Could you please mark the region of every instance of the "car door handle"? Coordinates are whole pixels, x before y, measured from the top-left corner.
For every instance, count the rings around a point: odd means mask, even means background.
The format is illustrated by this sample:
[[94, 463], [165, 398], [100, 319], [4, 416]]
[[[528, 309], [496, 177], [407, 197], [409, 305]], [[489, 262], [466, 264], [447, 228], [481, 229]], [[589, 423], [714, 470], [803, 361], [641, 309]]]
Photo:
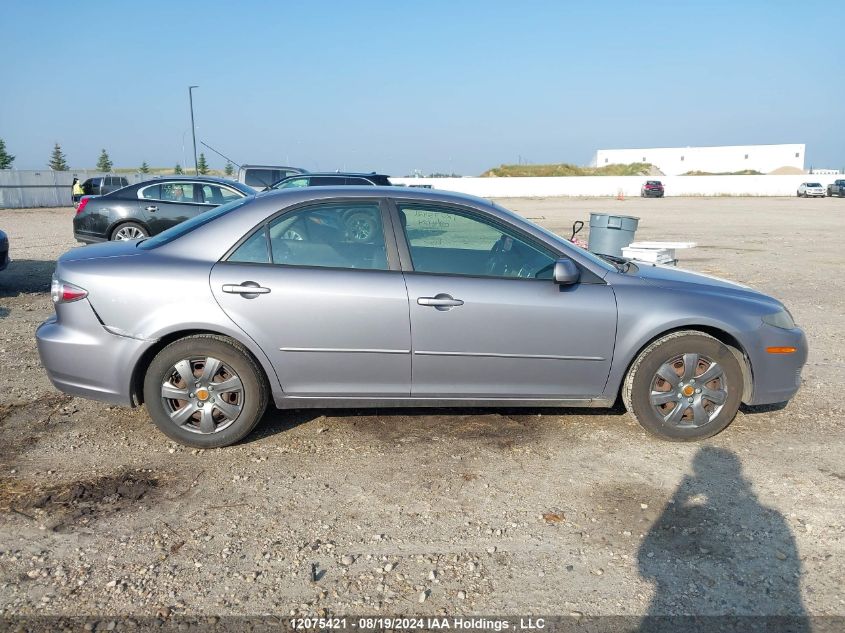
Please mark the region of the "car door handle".
[[254, 295], [270, 293], [270, 288], [261, 287], [256, 282], [244, 282], [238, 285], [230, 284], [226, 284], [222, 286], [223, 292], [244, 295]]
[[152, 205], [145, 207], [145, 210], [149, 212], [154, 212], [158, 210], [158, 207], [153, 205]]
[[433, 297], [419, 297], [417, 300], [418, 305], [434, 307], [439, 310], [448, 310], [454, 307], [460, 306], [464, 304], [463, 300], [456, 299], [449, 295], [441, 293]]

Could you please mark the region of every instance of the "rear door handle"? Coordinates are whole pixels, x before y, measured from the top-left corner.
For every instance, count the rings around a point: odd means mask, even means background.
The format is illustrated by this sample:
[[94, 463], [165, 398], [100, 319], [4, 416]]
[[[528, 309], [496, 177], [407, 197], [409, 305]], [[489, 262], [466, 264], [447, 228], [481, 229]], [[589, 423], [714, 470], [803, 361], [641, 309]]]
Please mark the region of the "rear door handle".
[[418, 305], [434, 307], [439, 310], [444, 311], [464, 304], [463, 300], [456, 299], [449, 295], [444, 293], [440, 293], [433, 297], [419, 297], [417, 300]]
[[156, 206], [151, 205], [146, 207], [145, 206], [145, 210], [149, 212], [154, 212], [158, 210], [158, 207]]
[[260, 294], [267, 294], [271, 292], [270, 288], [262, 287], [255, 282], [247, 281], [238, 285], [232, 284], [226, 284], [222, 286], [223, 292], [234, 294], [239, 294], [249, 299], [248, 295], [256, 296]]

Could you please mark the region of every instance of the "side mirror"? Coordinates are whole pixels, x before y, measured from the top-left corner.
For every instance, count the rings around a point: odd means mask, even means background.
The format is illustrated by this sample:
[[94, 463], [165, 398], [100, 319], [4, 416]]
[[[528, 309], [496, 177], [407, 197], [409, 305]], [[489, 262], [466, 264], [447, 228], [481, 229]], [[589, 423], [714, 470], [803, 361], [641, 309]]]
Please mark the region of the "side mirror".
[[572, 285], [578, 282], [580, 276], [580, 272], [577, 266], [571, 259], [565, 258], [561, 258], [556, 261], [554, 267], [554, 280], [557, 284], [564, 285]]

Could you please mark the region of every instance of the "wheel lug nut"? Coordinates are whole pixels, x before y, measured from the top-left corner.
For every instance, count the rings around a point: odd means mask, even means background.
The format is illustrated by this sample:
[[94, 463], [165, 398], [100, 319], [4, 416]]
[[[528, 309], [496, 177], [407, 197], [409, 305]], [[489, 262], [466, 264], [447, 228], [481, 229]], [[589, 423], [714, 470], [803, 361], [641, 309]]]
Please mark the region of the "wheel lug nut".
[[700, 393], [699, 394], [702, 392], [701, 389], [696, 389], [696, 393]]
[[193, 393], [189, 393], [189, 396], [190, 398], [194, 398], [195, 394]]
[[692, 398], [688, 398], [688, 402], [691, 403], [695, 400]]

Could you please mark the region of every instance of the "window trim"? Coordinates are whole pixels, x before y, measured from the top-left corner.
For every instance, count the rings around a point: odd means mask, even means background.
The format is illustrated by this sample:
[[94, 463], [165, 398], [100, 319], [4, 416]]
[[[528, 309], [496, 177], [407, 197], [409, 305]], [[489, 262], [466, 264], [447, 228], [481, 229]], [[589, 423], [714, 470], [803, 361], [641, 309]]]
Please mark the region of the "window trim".
[[394, 238], [397, 243], [403, 273], [408, 274], [475, 279], [540, 282], [549, 283], [554, 280], [522, 277], [509, 277], [486, 275], [474, 275], [458, 273], [445, 273], [418, 271], [414, 269], [409, 245], [399, 217], [399, 207], [403, 204], [416, 204], [421, 206], [426, 205], [442, 209], [447, 212], [461, 213], [481, 220], [490, 222], [514, 234], [527, 243], [553, 253], [555, 259], [566, 258], [571, 260], [583, 271], [583, 267], [577, 262], [558, 248], [527, 233], [519, 227], [480, 209], [474, 207], [447, 202], [420, 200], [409, 198], [388, 198], [394, 234]]
[[[402, 272], [391, 215], [391, 211], [386, 199], [382, 197], [356, 197], [328, 198], [300, 202], [273, 213], [249, 230], [218, 260], [218, 264], [265, 266], [276, 268], [310, 269], [332, 271], [369, 272]], [[372, 203], [377, 205], [381, 215], [383, 236], [388, 267], [384, 269], [374, 269], [287, 264], [273, 263], [271, 245], [269, 239], [269, 224], [283, 216], [292, 213], [311, 207], [330, 204], [343, 204]], [[229, 258], [237, 251], [239, 247], [253, 236], [257, 231], [264, 231], [268, 244], [268, 256], [271, 261], [265, 262], [230, 262]]]

